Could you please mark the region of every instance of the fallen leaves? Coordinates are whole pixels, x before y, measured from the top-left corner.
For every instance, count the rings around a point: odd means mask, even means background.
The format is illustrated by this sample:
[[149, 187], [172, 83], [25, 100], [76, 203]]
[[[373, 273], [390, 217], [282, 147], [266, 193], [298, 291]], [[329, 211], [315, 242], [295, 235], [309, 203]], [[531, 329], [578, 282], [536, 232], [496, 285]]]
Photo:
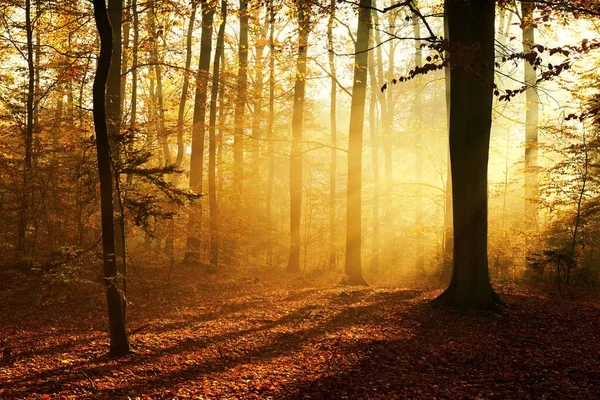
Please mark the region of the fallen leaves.
[[[153, 309], [154, 298], [133, 294], [130, 321], [136, 353], [118, 360], [106, 358], [107, 340], [102, 324], [77, 316], [94, 314], [83, 302], [63, 308], [57, 319], [41, 318], [34, 324], [21, 322], [17, 309], [1, 315], [8, 323], [0, 328], [1, 337], [10, 342], [17, 356], [13, 364], [0, 366], [0, 398], [125, 398], [138, 399], [175, 398], [261, 398], [597, 398], [600, 394], [600, 333], [598, 325], [600, 310], [592, 303], [545, 295], [539, 291], [503, 293], [509, 305], [508, 313], [464, 316], [448, 309], [431, 307], [430, 302], [437, 291], [381, 288], [353, 288], [324, 287], [282, 288], [280, 282], [246, 288], [228, 287], [221, 282], [213, 293], [210, 286], [193, 298], [182, 291], [181, 298], [171, 295], [171, 302]], [[25, 297], [10, 303], [27, 307], [28, 319], [54, 310], [27, 306]]]

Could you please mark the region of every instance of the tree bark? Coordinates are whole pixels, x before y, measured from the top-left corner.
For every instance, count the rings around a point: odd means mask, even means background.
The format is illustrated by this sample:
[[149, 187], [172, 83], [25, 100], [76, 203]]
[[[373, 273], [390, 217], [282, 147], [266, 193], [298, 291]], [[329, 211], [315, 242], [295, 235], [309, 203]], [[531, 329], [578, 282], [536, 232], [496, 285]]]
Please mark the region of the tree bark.
[[242, 194], [244, 175], [244, 121], [247, 92], [248, 49], [248, 0], [240, 0], [239, 18], [240, 24], [240, 33], [238, 53], [239, 57], [239, 64], [237, 86], [237, 95], [234, 114], [234, 156], [233, 177], [235, 194], [240, 202], [242, 199], [241, 192]]
[[93, 0], [95, 22], [100, 38], [100, 53], [93, 88], [93, 113], [96, 141], [101, 197], [101, 212], [104, 274], [108, 307], [110, 342], [110, 354], [114, 356], [121, 356], [129, 353], [130, 349], [125, 324], [125, 318], [122, 306], [122, 298], [118, 287], [117, 270], [115, 251], [115, 230], [113, 216], [113, 179], [111, 167], [111, 159], [106, 110], [106, 91], [113, 48], [112, 28], [108, 16], [105, 0]]
[[[269, 111], [267, 135], [269, 164], [266, 199], [266, 215], [267, 225], [270, 229], [273, 223], [272, 216], [272, 204], [275, 167], [275, 161], [273, 139], [275, 114], [274, 109], [275, 87], [275, 42], [274, 38], [275, 22], [275, 17], [276, 13], [274, 3], [269, 4], [269, 22], [270, 26], [269, 41], [270, 54], [269, 55]], [[268, 240], [267, 249], [267, 266], [273, 266], [273, 260], [272, 235], [270, 235]]]
[[347, 277], [347, 283], [351, 285], [362, 285], [366, 284], [362, 274], [361, 262], [362, 250], [362, 151], [364, 116], [368, 67], [369, 32], [371, 23], [371, 0], [361, 0], [358, 14], [357, 35], [355, 49], [354, 74], [350, 116], [348, 156], [347, 220], [346, 245], [345, 273]]
[[[196, 79], [196, 90], [194, 108], [192, 139], [192, 148], [190, 164], [190, 189], [197, 193], [202, 194], [203, 176], [204, 145], [206, 125], [205, 120], [206, 116], [207, 92], [212, 45], [213, 22], [215, 11], [214, 5], [209, 3], [202, 3], [202, 21], [201, 46], [198, 73]], [[188, 237], [188, 248], [193, 252], [199, 252], [202, 221], [202, 208], [201, 204], [196, 204], [190, 214]], [[194, 257], [199, 256], [195, 253]]]
[[290, 161], [290, 220], [291, 238], [289, 256], [287, 270], [291, 272], [296, 272], [300, 271], [300, 233], [302, 198], [302, 146], [304, 107], [305, 99], [306, 69], [310, 18], [309, 7], [305, 0], [298, 1], [298, 19], [299, 33], [298, 52], [295, 84], [292, 123], [292, 143]]
[[490, 309], [502, 302], [494, 291], [489, 280], [487, 245], [487, 179], [493, 95], [494, 67], [495, 0], [445, 0], [445, 10], [448, 18], [449, 38], [452, 46], [472, 49], [477, 48], [477, 63], [468, 67], [457, 62], [452, 65], [450, 80], [450, 151], [452, 167], [454, 236], [454, 265], [451, 282], [447, 290], [438, 297], [438, 302], [462, 309]]
[[177, 130], [177, 151], [175, 165], [177, 169], [180, 169], [183, 161], [185, 151], [184, 136], [184, 122], [189, 86], [189, 80], [192, 57], [192, 44], [194, 24], [196, 16], [198, 2], [193, 0], [191, 14], [190, 16], [186, 38], [186, 58], [184, 75], [182, 87], [181, 99], [179, 105], [176, 132]]
[[[444, 208], [444, 256], [442, 270], [440, 277], [441, 282], [450, 283], [453, 265], [454, 241], [452, 192], [452, 180], [450, 151], [448, 146], [447, 157], [446, 180]], [[449, 64], [444, 69], [445, 79], [445, 96], [446, 106], [447, 128], [449, 133], [450, 125], [450, 105], [451, 101], [450, 94], [450, 77], [451, 69]], [[444, 17], [444, 36], [448, 39], [448, 19], [446, 14]], [[450, 55], [446, 52], [446, 58]]]
[[25, 8], [27, 47], [28, 83], [26, 106], [26, 116], [25, 137], [24, 144], [25, 150], [23, 174], [23, 183], [20, 208], [19, 223], [17, 235], [16, 247], [18, 256], [22, 257], [26, 255], [26, 232], [29, 221], [30, 207], [32, 192], [33, 164], [32, 165], [34, 123], [35, 75], [32, 16], [31, 15], [32, 9], [30, 0], [26, 0]]
[[[420, 75], [417, 75], [414, 80], [414, 91], [415, 99], [413, 105], [413, 110], [414, 122], [413, 127], [415, 131], [415, 183], [420, 189], [423, 182], [423, 176], [424, 160], [422, 123], [421, 102], [422, 79]], [[416, 252], [415, 271], [419, 274], [425, 274], [425, 269], [424, 234], [424, 223], [423, 219], [424, 207], [422, 190], [419, 189], [416, 200], [415, 227], [417, 231], [415, 248]], [[423, 63], [422, 56], [421, 41], [415, 40], [415, 68], [422, 67]], [[421, 34], [420, 20], [414, 15], [412, 19], [414, 37], [419, 38]], [[414, 0], [412, 6], [418, 9], [418, 2]]]
[[[525, 147], [525, 216], [527, 220], [527, 225], [536, 232], [538, 224], [538, 211], [537, 204], [534, 197], [537, 191], [538, 185], [538, 175], [537, 171], [538, 161], [538, 135], [539, 101], [536, 85], [537, 79], [537, 75], [532, 64], [524, 60], [524, 81], [527, 86], [526, 93], [526, 119], [525, 124], [526, 128]], [[526, 53], [530, 52], [535, 44], [535, 36], [533, 16], [534, 3], [521, 2], [522, 15], [523, 35], [522, 39], [523, 45], [523, 51]]]
[[221, 1], [221, 14], [222, 18], [217, 35], [217, 40], [214, 58], [209, 121], [209, 201], [210, 223], [211, 242], [210, 253], [210, 265], [209, 272], [216, 272], [218, 267], [219, 249], [218, 218], [216, 184], [216, 132], [217, 110], [217, 102], [219, 91], [219, 79], [221, 55], [224, 48], [224, 41], [227, 12], [227, 0]]
[[370, 269], [372, 273], [378, 273], [380, 262], [379, 252], [380, 246], [380, 232], [379, 209], [380, 185], [379, 162], [379, 142], [376, 115], [377, 109], [377, 100], [379, 92], [375, 70], [375, 62], [374, 51], [369, 51], [369, 84], [371, 89], [369, 115], [369, 131], [371, 139], [371, 157], [373, 173], [373, 185], [372, 228], [373, 230]]
[[337, 254], [336, 203], [337, 150], [337, 76], [335, 62], [335, 56], [333, 48], [333, 25], [335, 20], [336, 0], [331, 0], [331, 6], [330, 16], [327, 33], [328, 45], [329, 65], [331, 77], [330, 102], [330, 109], [331, 149], [330, 180], [329, 185], [329, 233], [330, 239], [329, 262], [329, 271], [337, 270]]
[[[125, 219], [122, 204], [119, 185], [119, 173], [114, 167], [120, 163], [120, 151], [118, 137], [120, 133], [122, 116], [121, 99], [124, 95], [121, 91], [121, 71], [122, 49], [121, 41], [122, 37], [122, 25], [123, 13], [122, 0], [108, 0], [108, 13], [112, 31], [113, 43], [112, 55], [106, 90], [106, 108], [108, 136], [111, 149], [111, 155], [114, 177], [114, 208], [116, 217], [114, 226], [115, 232], [115, 245], [119, 286], [126, 297], [126, 277], [127, 273], [126, 254]], [[127, 307], [126, 301], [123, 301], [123, 309]]]

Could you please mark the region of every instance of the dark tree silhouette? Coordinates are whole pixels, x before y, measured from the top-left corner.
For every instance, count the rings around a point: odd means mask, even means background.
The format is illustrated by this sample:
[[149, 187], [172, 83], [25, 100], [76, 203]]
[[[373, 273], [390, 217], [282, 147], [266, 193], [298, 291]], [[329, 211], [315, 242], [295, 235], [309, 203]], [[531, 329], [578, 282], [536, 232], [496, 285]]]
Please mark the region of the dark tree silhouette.
[[[465, 309], [489, 309], [502, 302], [493, 289], [489, 280], [487, 243], [488, 224], [487, 217], [487, 180], [494, 79], [495, 0], [446, 0], [445, 9], [448, 26], [448, 38], [451, 44], [450, 60], [452, 67], [450, 74], [450, 152], [452, 168], [454, 240], [454, 265], [451, 282], [447, 290], [438, 297], [437, 302]], [[475, 51], [474, 64], [456, 58], [464, 55], [469, 51]]]
[[125, 324], [125, 317], [121, 306], [122, 298], [118, 287], [116, 258], [115, 251], [115, 230], [113, 212], [113, 177], [111, 169], [111, 157], [107, 126], [106, 107], [106, 86], [111, 62], [113, 46], [112, 28], [108, 18], [105, 0], [93, 0], [94, 16], [100, 39], [100, 52], [93, 87], [93, 115], [96, 138], [96, 143], [101, 196], [101, 209], [104, 279], [106, 289], [108, 308], [110, 340], [110, 355], [119, 356], [129, 353], [129, 344]]

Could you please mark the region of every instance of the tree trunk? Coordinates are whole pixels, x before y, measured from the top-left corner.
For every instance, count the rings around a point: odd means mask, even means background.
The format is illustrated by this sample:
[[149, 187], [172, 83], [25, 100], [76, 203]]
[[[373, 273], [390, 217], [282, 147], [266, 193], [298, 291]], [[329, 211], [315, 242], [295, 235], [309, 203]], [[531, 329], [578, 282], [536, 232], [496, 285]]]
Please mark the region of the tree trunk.
[[219, 244], [217, 210], [216, 177], [216, 131], [217, 109], [217, 102], [219, 90], [219, 80], [221, 53], [223, 52], [225, 31], [227, 12], [227, 0], [221, 2], [221, 20], [217, 36], [217, 40], [214, 58], [210, 108], [209, 127], [209, 200], [210, 224], [211, 239], [210, 256], [210, 265], [209, 272], [216, 272], [218, 267], [219, 249], [218, 242]]
[[[538, 183], [538, 174], [536, 169], [538, 165], [538, 132], [539, 100], [536, 87], [537, 75], [532, 65], [528, 62], [524, 60], [524, 80], [527, 87], [526, 92], [526, 120], [525, 124], [526, 128], [525, 161], [525, 216], [527, 220], [527, 225], [536, 231], [538, 224], [538, 211], [537, 204], [534, 198], [537, 191]], [[535, 44], [535, 39], [533, 15], [534, 3], [521, 2], [522, 14], [523, 35], [522, 39], [523, 45], [523, 51], [526, 53], [530, 52]]]
[[34, 55], [33, 42], [33, 27], [31, 13], [31, 1], [27, 0], [25, 6], [27, 46], [28, 84], [26, 107], [26, 118], [25, 137], [24, 144], [25, 150], [23, 174], [23, 183], [20, 208], [19, 223], [16, 247], [18, 256], [23, 257], [26, 253], [26, 247], [25, 243], [30, 211], [30, 207], [32, 192], [32, 181], [33, 175], [32, 166], [33, 144], [34, 119], [35, 75]]
[[357, 35], [355, 49], [354, 73], [350, 117], [348, 156], [347, 220], [345, 273], [348, 278], [348, 285], [362, 285], [366, 284], [362, 274], [361, 264], [362, 248], [362, 192], [362, 150], [364, 115], [368, 69], [368, 59], [369, 31], [371, 23], [371, 0], [361, 0], [358, 14]]
[[160, 40], [161, 30], [157, 28], [156, 24], [157, 20], [156, 5], [155, 0], [149, 2], [149, 28], [151, 39], [150, 58], [150, 62], [154, 71], [156, 79], [156, 89], [155, 94], [157, 109], [156, 129], [157, 139], [162, 148], [164, 167], [172, 165], [171, 154], [168, 141], [168, 134], [165, 128], [165, 114], [163, 86], [162, 67], [160, 63], [158, 48]]
[[263, 56], [266, 43], [266, 38], [268, 26], [264, 21], [260, 21], [260, 7], [257, 7], [255, 15], [256, 23], [259, 36], [256, 39], [255, 48], [254, 71], [255, 69], [254, 86], [252, 124], [252, 172], [255, 185], [254, 191], [256, 192], [259, 187], [258, 180], [260, 175], [259, 170], [260, 160], [259, 162], [260, 145], [262, 132], [263, 114], [262, 110], [264, 81], [263, 70]]
[[238, 202], [242, 199], [241, 195], [243, 186], [244, 172], [244, 149], [243, 145], [244, 139], [244, 121], [247, 91], [248, 50], [248, 0], [240, 0], [239, 18], [240, 24], [240, 33], [238, 55], [239, 53], [239, 64], [237, 86], [237, 96], [235, 105], [234, 124], [234, 165], [233, 167], [234, 195], [238, 197]]
[[136, 131], [137, 117], [137, 74], [138, 60], [139, 38], [139, 18], [137, 10], [137, 0], [132, 0], [131, 7], [133, 22], [133, 32], [132, 55], [132, 62], [131, 107], [131, 114], [129, 126], [132, 131]]
[[295, 85], [292, 122], [292, 143], [290, 161], [290, 217], [291, 239], [287, 270], [291, 272], [296, 272], [300, 271], [300, 232], [302, 197], [302, 145], [304, 106], [305, 98], [306, 68], [310, 18], [310, 13], [309, 6], [305, 0], [300, 0], [298, 4], [298, 16], [299, 34], [298, 53]]
[[[275, 168], [274, 161], [275, 161], [273, 139], [275, 114], [274, 110], [275, 84], [275, 43], [274, 39], [275, 21], [275, 17], [276, 13], [274, 3], [269, 4], [269, 22], [270, 26], [269, 43], [270, 52], [269, 59], [269, 111], [268, 128], [267, 132], [268, 136], [268, 148], [269, 166], [266, 199], [266, 214], [267, 226], [272, 230], [272, 204]], [[267, 251], [267, 264], [270, 268], [273, 264], [272, 234], [268, 238]]]
[[[395, 103], [393, 95], [395, 89], [391, 90], [388, 87], [387, 94], [385, 111], [382, 116], [382, 126], [383, 130], [382, 141], [384, 156], [385, 186], [384, 207], [384, 229], [386, 240], [384, 247], [390, 254], [397, 245], [395, 241], [395, 231], [393, 203], [393, 192], [394, 186], [393, 165], [392, 142], [395, 134], [394, 129], [394, 123]], [[395, 59], [396, 41], [390, 41], [388, 59], [388, 82], [395, 78]], [[389, 24], [394, 27], [396, 23], [396, 14], [392, 13], [390, 16]], [[375, 34], [379, 35], [378, 29]]]
[[[190, 165], [190, 189], [197, 193], [202, 193], [203, 175], [204, 146], [206, 125], [205, 125], [207, 98], [207, 91], [212, 45], [213, 22], [215, 11], [214, 5], [206, 3], [202, 3], [202, 21], [201, 44], [199, 67], [196, 80], [196, 90], [194, 108], [192, 139], [192, 147]], [[197, 253], [201, 243], [202, 209], [201, 204], [196, 204], [191, 211], [188, 229], [188, 248], [193, 253], [194, 261], [199, 261]]]
[[179, 105], [177, 123], [177, 152], [175, 164], [176, 168], [180, 169], [182, 164], [185, 151], [184, 138], [184, 122], [189, 86], [189, 80], [192, 57], [192, 48], [193, 32], [198, 2], [194, 1], [192, 4], [192, 9], [189, 21], [187, 34], [186, 37], [186, 58], [184, 75], [182, 87], [181, 99]]
[[130, 40], [131, 22], [130, 17], [131, 19], [132, 0], [127, 0], [125, 10], [125, 16], [123, 26], [123, 39], [122, 52], [121, 71], [120, 104], [120, 108], [124, 116], [127, 114], [122, 110], [125, 110], [126, 87], [127, 79], [127, 71], [129, 67], [129, 46]]
[[371, 254], [370, 269], [372, 273], [377, 273], [379, 269], [380, 228], [379, 213], [380, 181], [379, 170], [379, 141], [378, 136], [376, 115], [377, 109], [377, 100], [379, 91], [375, 70], [375, 62], [374, 51], [369, 51], [369, 83], [371, 90], [369, 114], [369, 130], [371, 138], [371, 157], [373, 173], [373, 226], [372, 249]]
[[[489, 309], [502, 302], [490, 284], [488, 265], [487, 242], [487, 179], [493, 95], [494, 65], [495, 0], [446, 0], [445, 4], [451, 45], [471, 48], [475, 43], [478, 49], [477, 65], [464, 66], [459, 63], [454, 64], [450, 74], [451, 97], [450, 106], [450, 151], [452, 167], [454, 236], [454, 265], [451, 282], [447, 290], [438, 297], [438, 302], [464, 309]], [[473, 68], [477, 73], [475, 77]]]
[[[416, 252], [415, 271], [419, 274], [425, 274], [425, 268], [424, 235], [423, 233], [424, 229], [423, 212], [424, 214], [423, 193], [422, 189], [424, 161], [422, 122], [421, 103], [421, 98], [422, 82], [421, 75], [417, 75], [414, 80], [414, 93], [415, 97], [413, 105], [413, 113], [414, 121], [413, 128], [415, 131], [415, 182], [418, 188], [418, 195], [416, 199], [415, 228], [417, 231], [415, 248]], [[415, 40], [415, 68], [422, 67], [423, 63], [422, 56], [421, 41]], [[420, 20], [414, 15], [412, 19], [414, 37], [419, 38], [421, 34]], [[412, 5], [417, 9], [419, 4], [414, 0]]]
[[[121, 62], [122, 54], [121, 47], [123, 10], [122, 9], [122, 0], [108, 0], [108, 13], [112, 29], [113, 43], [112, 56], [106, 90], [106, 108], [108, 136], [111, 149], [112, 163], [113, 167], [120, 163], [120, 151], [118, 139], [121, 127], [121, 97], [125, 94], [121, 93]], [[119, 172], [113, 168], [114, 178], [114, 201], [113, 205], [116, 217], [114, 226], [115, 232], [116, 260], [117, 264], [119, 287], [126, 296], [126, 246], [124, 212], [120, 195], [119, 180]], [[126, 309], [126, 301], [123, 301], [123, 308]]]
[[106, 91], [113, 48], [112, 28], [108, 16], [105, 0], [93, 0], [94, 15], [101, 43], [97, 69], [93, 87], [93, 113], [96, 141], [101, 197], [101, 211], [104, 275], [107, 296], [110, 338], [110, 354], [114, 356], [121, 356], [130, 352], [129, 345], [125, 324], [125, 316], [122, 307], [122, 298], [118, 287], [117, 270], [115, 251], [115, 229], [113, 217], [113, 180], [111, 168], [111, 158], [107, 124], [106, 105]]
[[[453, 260], [454, 242], [452, 192], [452, 179], [450, 151], [448, 146], [447, 156], [446, 181], [444, 205], [444, 254], [442, 270], [440, 277], [441, 282], [449, 283], [451, 279]], [[450, 121], [450, 77], [451, 69], [448, 64], [444, 69], [445, 77], [445, 98], [446, 106], [447, 128], [449, 133]], [[447, 39], [448, 36], [448, 20], [446, 15], [444, 18], [444, 34]], [[449, 54], [446, 52], [446, 58]]]
[[330, 103], [330, 109], [331, 149], [330, 182], [329, 193], [329, 231], [330, 239], [329, 262], [329, 271], [337, 270], [337, 247], [336, 243], [337, 239], [336, 218], [336, 186], [337, 164], [337, 76], [335, 64], [335, 55], [333, 49], [333, 26], [335, 18], [336, 4], [336, 0], [332, 0], [331, 5], [330, 18], [328, 24], [327, 36], [328, 42], [329, 63], [331, 78]]

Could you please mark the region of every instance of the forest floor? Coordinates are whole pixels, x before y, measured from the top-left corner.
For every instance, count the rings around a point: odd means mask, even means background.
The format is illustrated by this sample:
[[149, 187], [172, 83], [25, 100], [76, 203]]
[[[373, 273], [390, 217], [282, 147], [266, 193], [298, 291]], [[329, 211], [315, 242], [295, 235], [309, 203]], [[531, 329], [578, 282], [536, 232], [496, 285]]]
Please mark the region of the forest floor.
[[0, 347], [10, 349], [10, 358], [0, 362], [0, 398], [65, 399], [94, 398], [106, 399], [217, 398], [261, 399], [380, 398], [591, 399], [600, 398], [600, 302], [592, 296], [524, 287], [498, 288], [508, 305], [505, 314], [462, 315], [450, 309], [434, 307], [429, 303], [441, 290], [424, 281], [412, 283], [410, 288], [375, 285], [355, 288], [339, 286], [340, 275], [230, 274], [207, 275], [182, 268], [169, 276], [132, 280], [129, 311], [130, 340], [136, 352], [122, 359], [112, 359], [106, 356], [108, 345], [103, 290], [98, 284], [71, 283], [53, 286], [52, 291], [39, 289], [39, 279], [5, 271], [0, 276]]

